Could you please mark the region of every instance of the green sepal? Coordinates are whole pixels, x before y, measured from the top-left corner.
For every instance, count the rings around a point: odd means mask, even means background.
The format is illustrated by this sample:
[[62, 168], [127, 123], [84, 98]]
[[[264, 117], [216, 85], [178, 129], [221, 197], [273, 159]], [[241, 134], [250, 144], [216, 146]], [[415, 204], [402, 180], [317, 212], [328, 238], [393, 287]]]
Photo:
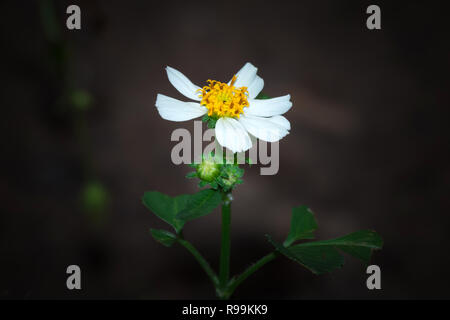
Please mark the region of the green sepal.
[[208, 127], [208, 128], [213, 129], [215, 128], [216, 122], [220, 119], [215, 116], [210, 116], [207, 114], [206, 114], [201, 118], [202, 122], [206, 122]]
[[270, 99], [270, 96], [269, 96], [261, 91], [256, 97], [255, 99]]
[[218, 189], [219, 186], [217, 182], [216, 181], [212, 181], [214, 182], [209, 183], [212, 189]]
[[197, 173], [195, 172], [189, 172], [185, 177], [189, 179], [197, 177]]
[[211, 118], [208, 122], [207, 125], [209, 129], [215, 129], [216, 124], [218, 120], [218, 119]]
[[201, 180], [200, 182], [199, 180], [198, 186], [199, 188], [203, 188], [209, 184], [208, 182]]

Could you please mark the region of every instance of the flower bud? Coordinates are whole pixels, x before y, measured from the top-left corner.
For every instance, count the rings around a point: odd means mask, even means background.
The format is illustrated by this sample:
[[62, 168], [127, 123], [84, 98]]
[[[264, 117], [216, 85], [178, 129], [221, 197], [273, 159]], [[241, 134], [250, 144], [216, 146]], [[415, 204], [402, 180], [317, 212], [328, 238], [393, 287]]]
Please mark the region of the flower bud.
[[225, 165], [223, 166], [221, 174], [218, 180], [219, 180], [219, 184], [225, 192], [233, 189], [237, 184], [241, 184], [242, 180], [241, 179], [244, 173], [244, 169], [242, 169], [238, 167], [240, 166], [232, 164], [234, 165]]
[[197, 176], [202, 180], [207, 182], [211, 182], [213, 181], [219, 176], [220, 172], [220, 164], [218, 164], [212, 156], [208, 156], [203, 158], [201, 163], [197, 166]]

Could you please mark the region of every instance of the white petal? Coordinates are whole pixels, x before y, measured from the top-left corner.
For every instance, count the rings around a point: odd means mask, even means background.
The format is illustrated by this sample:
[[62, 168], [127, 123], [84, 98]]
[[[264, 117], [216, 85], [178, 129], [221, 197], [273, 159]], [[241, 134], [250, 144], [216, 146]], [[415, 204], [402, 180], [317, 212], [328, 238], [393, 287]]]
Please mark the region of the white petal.
[[250, 137], [244, 127], [237, 120], [232, 118], [228, 118], [228, 120], [232, 125], [233, 126], [236, 133], [241, 139], [241, 151], [236, 151], [239, 152], [243, 152], [251, 148], [252, 146], [252, 142]]
[[193, 100], [200, 101], [199, 92], [196, 91], [201, 88], [192, 83], [187, 77], [177, 70], [168, 66], [167, 65], [166, 69], [169, 80], [174, 87], [181, 93], [185, 96]]
[[251, 99], [254, 99], [262, 90], [264, 86], [264, 81], [261, 77], [257, 76], [256, 76], [252, 83], [248, 86], [248, 90], [249, 96]]
[[267, 118], [255, 116], [247, 115], [241, 115], [239, 121], [245, 128], [249, 133], [263, 141], [272, 142], [276, 142], [285, 136], [289, 133], [285, 120], [289, 123], [284, 117], [278, 118], [280, 117]]
[[253, 65], [252, 64], [247, 62], [236, 74], [237, 79], [234, 85], [236, 87], [241, 87], [246, 86], [244, 87], [249, 87], [255, 79], [256, 78], [257, 68]]
[[157, 99], [155, 104], [162, 118], [167, 120], [174, 121], [184, 121], [196, 118], [203, 115], [207, 112], [207, 108], [195, 102], [184, 102], [161, 94], [157, 94]]
[[244, 113], [246, 114], [265, 117], [268, 117], [276, 115], [280, 115], [288, 111], [292, 107], [292, 103], [290, 100], [290, 94], [283, 96], [274, 98], [266, 99], [249, 99], [249, 107], [244, 108]]
[[233, 152], [233, 153], [246, 151], [251, 148], [252, 144], [251, 140], [248, 134], [243, 126], [236, 120], [232, 118], [228, 118], [224, 117], [219, 119], [216, 124], [215, 131], [217, 140], [219, 144], [227, 148]]
[[279, 125], [289, 131], [291, 129], [290, 122], [284, 117], [280, 115], [276, 116], [272, 116], [274, 117], [265, 118], [278, 125]]

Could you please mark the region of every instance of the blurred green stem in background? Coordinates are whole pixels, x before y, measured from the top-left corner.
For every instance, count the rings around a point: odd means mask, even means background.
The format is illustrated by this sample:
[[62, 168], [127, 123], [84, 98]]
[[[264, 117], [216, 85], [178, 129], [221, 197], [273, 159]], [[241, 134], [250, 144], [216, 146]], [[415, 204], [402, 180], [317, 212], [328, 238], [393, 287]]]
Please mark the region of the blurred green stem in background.
[[77, 89], [70, 76], [70, 54], [69, 47], [63, 36], [63, 29], [65, 25], [62, 21], [58, 21], [58, 16], [54, 1], [50, 0], [39, 0], [39, 13], [44, 35], [48, 45], [49, 59], [48, 64], [50, 71], [54, 74], [54, 78], [60, 88], [53, 112], [61, 113], [70, 118], [72, 125], [75, 138], [79, 148], [81, 166], [83, 174], [83, 185], [80, 192], [80, 204], [81, 208], [88, 218], [92, 225], [97, 226], [101, 225], [106, 219], [106, 214], [110, 198], [108, 191], [98, 178], [94, 169], [92, 153], [91, 140], [88, 128], [87, 113], [92, 107], [94, 102], [92, 96], [88, 91], [81, 89]]

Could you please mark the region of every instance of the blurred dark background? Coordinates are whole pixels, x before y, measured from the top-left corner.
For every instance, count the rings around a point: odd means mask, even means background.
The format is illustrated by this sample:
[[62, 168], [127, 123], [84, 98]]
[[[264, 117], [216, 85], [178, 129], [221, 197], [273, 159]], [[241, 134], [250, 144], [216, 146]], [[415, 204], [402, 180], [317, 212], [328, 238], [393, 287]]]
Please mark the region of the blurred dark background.
[[[167, 64], [178, 69], [199, 85], [209, 78], [226, 81], [248, 60], [257, 66], [265, 82], [264, 92], [273, 97], [290, 93], [294, 106], [286, 115], [292, 125], [291, 133], [280, 142], [280, 170], [276, 176], [260, 176], [258, 166], [246, 170], [245, 183], [236, 189], [232, 223], [232, 271], [233, 275], [272, 249], [263, 236], [266, 232], [281, 241], [288, 231], [291, 207], [301, 204], [310, 206], [319, 220], [318, 239], [326, 239], [361, 229], [375, 229], [385, 240], [384, 250], [374, 253], [373, 262], [382, 270], [382, 290], [368, 291], [364, 264], [349, 258], [343, 269], [319, 277], [283, 257], [264, 267], [237, 290], [234, 298], [272, 298], [277, 299], [338, 298], [449, 298], [449, 192], [450, 173], [449, 140], [449, 63], [447, 15], [442, 3], [401, 1], [396, 3], [374, 2], [381, 6], [382, 30], [371, 31], [366, 28], [366, 7], [373, 2], [355, 1], [161, 2], [141, 1], [43, 1], [4, 1], [0, 4], [2, 44], [2, 102], [1, 133], [0, 298], [133, 298], [142, 299], [215, 298], [211, 283], [187, 251], [178, 246], [167, 249], [153, 240], [147, 230], [167, 227], [140, 204], [144, 190], [158, 190], [172, 195], [197, 191], [196, 182], [184, 179], [189, 167], [172, 165], [170, 135], [175, 128], [185, 127], [192, 131], [194, 122], [176, 123], [161, 119], [154, 106], [157, 92], [184, 99], [168, 82], [164, 69]], [[217, 269], [220, 243], [220, 212], [187, 224], [184, 233]], [[82, 291], [66, 290], [66, 268], [73, 263], [82, 268]], [[65, 26], [69, 4], [81, 6], [82, 30], [69, 31]]]

